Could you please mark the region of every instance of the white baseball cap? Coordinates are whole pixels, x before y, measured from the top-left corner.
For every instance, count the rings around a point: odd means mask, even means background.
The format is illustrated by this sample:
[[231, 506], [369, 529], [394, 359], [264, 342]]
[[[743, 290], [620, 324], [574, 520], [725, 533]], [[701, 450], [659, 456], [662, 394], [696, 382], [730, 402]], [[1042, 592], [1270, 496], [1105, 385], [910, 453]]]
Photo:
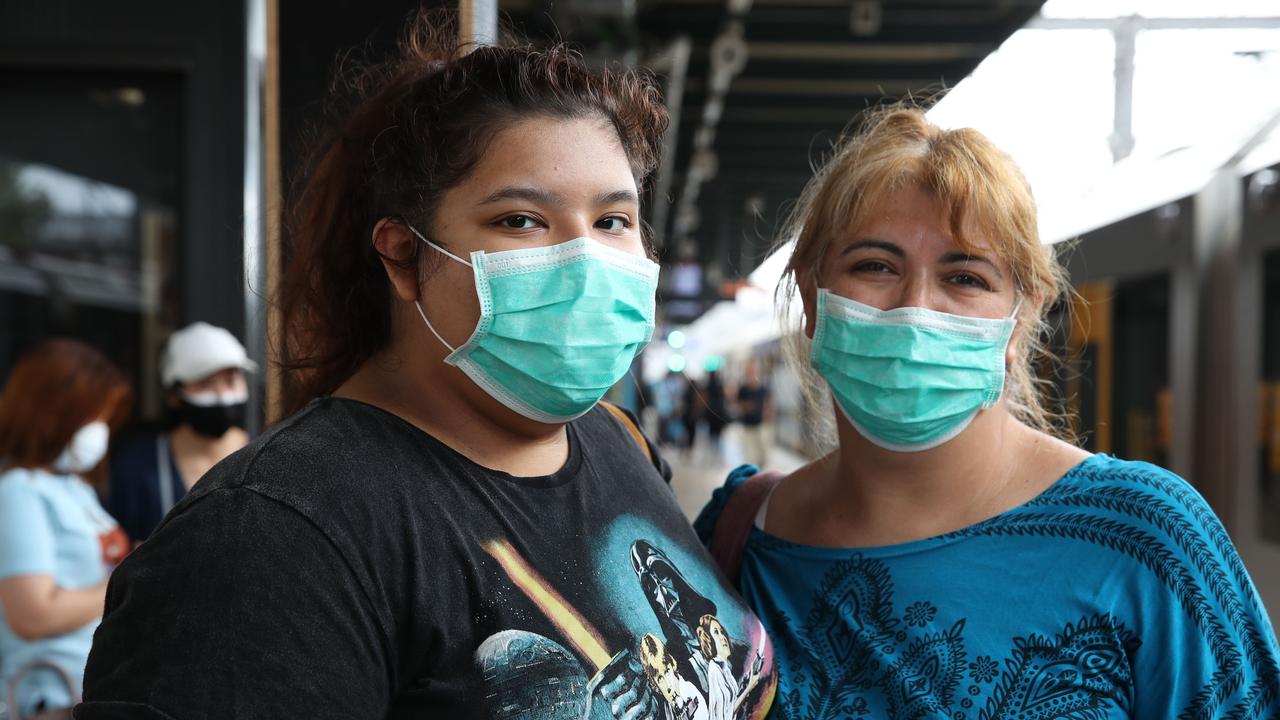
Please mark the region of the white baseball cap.
[[162, 381], [165, 387], [200, 380], [222, 370], [234, 368], [251, 372], [258, 370], [257, 364], [250, 360], [243, 345], [226, 329], [203, 322], [196, 322], [171, 334], [161, 360]]

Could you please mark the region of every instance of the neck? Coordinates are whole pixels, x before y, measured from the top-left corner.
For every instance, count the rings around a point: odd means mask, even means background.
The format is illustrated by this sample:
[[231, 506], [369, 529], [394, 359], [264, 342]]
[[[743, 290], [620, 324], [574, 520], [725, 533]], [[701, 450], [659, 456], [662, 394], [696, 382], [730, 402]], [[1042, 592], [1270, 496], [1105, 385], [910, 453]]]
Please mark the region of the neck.
[[893, 452], [872, 444], [837, 413], [840, 446], [826, 464], [820, 502], [829, 502], [844, 509], [842, 520], [865, 530], [871, 541], [864, 544], [891, 544], [941, 534], [981, 521], [1007, 509], [1024, 451], [1034, 432], [1014, 419], [1001, 404], [980, 413], [960, 435], [938, 447], [919, 452]]
[[366, 362], [334, 395], [367, 403], [398, 416], [482, 466], [520, 476], [539, 476], [554, 473], [568, 459], [568, 442], [564, 426], [543, 424], [523, 418], [483, 393], [463, 372], [443, 362], [446, 352], [420, 343], [398, 343]]
[[228, 430], [222, 437], [212, 438], [196, 432], [188, 425], [184, 423], [175, 427], [170, 433], [170, 442], [175, 451], [183, 455], [200, 455], [204, 454], [213, 455], [218, 454], [225, 445], [236, 442], [243, 435], [243, 431], [234, 427]]

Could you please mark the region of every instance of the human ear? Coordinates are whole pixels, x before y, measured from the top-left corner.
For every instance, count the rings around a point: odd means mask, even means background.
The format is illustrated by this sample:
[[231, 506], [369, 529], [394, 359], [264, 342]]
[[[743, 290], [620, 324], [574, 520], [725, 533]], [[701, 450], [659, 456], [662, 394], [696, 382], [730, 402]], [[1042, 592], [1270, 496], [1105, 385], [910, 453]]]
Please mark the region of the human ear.
[[401, 300], [407, 302], [417, 301], [419, 295], [419, 273], [414, 260], [417, 256], [416, 247], [418, 240], [403, 223], [391, 218], [382, 218], [374, 227], [371, 238], [373, 246], [380, 258], [396, 296]]
[[804, 333], [811, 341], [814, 336], [816, 325], [816, 302], [817, 287], [810, 272], [797, 273], [796, 280], [804, 312]]
[[1038, 323], [1036, 321], [1041, 315], [1044, 298], [1042, 293], [1035, 293], [1030, 295], [1023, 296], [1018, 305], [1016, 322], [1011, 339], [1006, 348], [1005, 355], [1006, 367], [1012, 366], [1019, 354], [1021, 342], [1025, 339], [1028, 333], [1036, 331]]

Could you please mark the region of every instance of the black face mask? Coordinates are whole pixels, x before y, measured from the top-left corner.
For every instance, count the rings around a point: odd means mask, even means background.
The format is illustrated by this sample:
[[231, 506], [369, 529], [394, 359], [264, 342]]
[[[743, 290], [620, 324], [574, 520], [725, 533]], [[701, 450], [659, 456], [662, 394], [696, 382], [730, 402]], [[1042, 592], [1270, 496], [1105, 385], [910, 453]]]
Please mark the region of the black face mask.
[[243, 426], [246, 409], [246, 403], [206, 406], [195, 405], [183, 398], [175, 412], [179, 422], [189, 425], [197, 434], [214, 439], [221, 438], [230, 428]]

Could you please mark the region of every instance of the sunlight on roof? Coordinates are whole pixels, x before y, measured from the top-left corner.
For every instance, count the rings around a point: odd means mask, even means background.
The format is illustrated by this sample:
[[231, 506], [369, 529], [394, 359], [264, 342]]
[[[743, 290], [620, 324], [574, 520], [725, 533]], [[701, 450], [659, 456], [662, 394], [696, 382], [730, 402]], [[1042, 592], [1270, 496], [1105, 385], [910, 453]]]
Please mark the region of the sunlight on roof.
[[1217, 0], [1211, 4], [1200, 0], [1048, 0], [1042, 7], [1041, 16], [1056, 18], [1111, 18], [1137, 14], [1149, 17], [1203, 17], [1207, 15], [1215, 17], [1274, 17], [1278, 11], [1276, 0]]
[[[1116, 188], [1112, 141], [1115, 118], [1115, 39], [1109, 29], [1024, 29], [1016, 32], [929, 113], [932, 120], [945, 128], [975, 127], [1015, 158], [1032, 185], [1041, 209], [1043, 239], [1052, 243], [1090, 224], [1071, 220], [1090, 213], [1104, 187], [1109, 216], [1125, 212], [1125, 189], [1133, 190], [1133, 212], [1150, 202], [1168, 202], [1150, 188], [1133, 187], [1144, 176], [1132, 166], [1147, 164], [1170, 193], [1200, 183], [1280, 110], [1280, 23], [1265, 29], [1215, 29], [1141, 30], [1135, 40], [1132, 111], [1133, 149], [1122, 163], [1129, 184]], [[1146, 17], [1264, 17], [1280, 17], [1280, 6], [1272, 1], [1225, 0], [1211, 4], [1165, 0], [1049, 0], [1041, 11], [1044, 18], [1112, 18], [1136, 13]], [[1175, 163], [1166, 163], [1167, 157], [1190, 150]]]

